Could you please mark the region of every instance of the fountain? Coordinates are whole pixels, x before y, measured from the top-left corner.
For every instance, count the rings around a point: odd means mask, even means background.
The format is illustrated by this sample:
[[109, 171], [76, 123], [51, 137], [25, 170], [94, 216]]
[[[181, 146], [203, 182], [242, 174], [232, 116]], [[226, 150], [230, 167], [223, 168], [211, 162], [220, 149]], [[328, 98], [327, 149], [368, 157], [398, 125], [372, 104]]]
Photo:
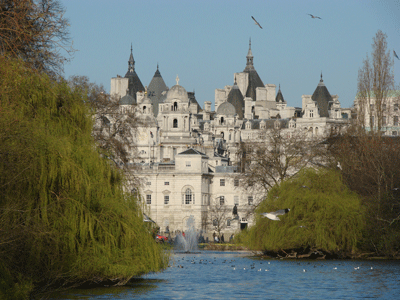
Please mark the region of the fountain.
[[195, 221], [193, 215], [191, 215], [187, 221], [186, 227], [187, 229], [184, 233], [184, 235], [181, 233], [176, 236], [175, 241], [175, 249], [187, 253], [192, 253], [197, 250], [198, 250], [198, 233], [196, 232], [195, 225], [194, 227]]

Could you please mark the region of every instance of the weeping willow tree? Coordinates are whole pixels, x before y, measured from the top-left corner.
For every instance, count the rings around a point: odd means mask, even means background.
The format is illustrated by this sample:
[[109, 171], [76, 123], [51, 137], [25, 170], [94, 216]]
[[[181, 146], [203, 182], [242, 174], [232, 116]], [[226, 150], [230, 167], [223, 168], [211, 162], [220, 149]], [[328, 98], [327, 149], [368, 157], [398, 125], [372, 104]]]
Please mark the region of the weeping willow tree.
[[[348, 189], [342, 182], [339, 174], [335, 171], [306, 169], [297, 176], [284, 182], [279, 186], [273, 187], [269, 192], [266, 200], [262, 202], [256, 211], [256, 224], [250, 229], [246, 238], [251, 248], [272, 251], [277, 251], [281, 249], [291, 249], [304, 247], [315, 247], [322, 250], [338, 252], [352, 252], [356, 250], [358, 242], [361, 238], [364, 221], [359, 197]], [[290, 207], [290, 212], [280, 217], [281, 221], [275, 221], [262, 217], [260, 213], [274, 211]]]
[[0, 299], [22, 298], [30, 293], [46, 291], [52, 285], [113, 280], [112, 282], [122, 284], [128, 281], [131, 277], [162, 269], [166, 263], [166, 259], [146, 229], [136, 199], [122, 190], [123, 174], [108, 161], [100, 156], [91, 136], [92, 121], [84, 94], [70, 88], [61, 78], [57, 83], [44, 75], [39, 75], [27, 68], [20, 62], [13, 62], [0, 58]]

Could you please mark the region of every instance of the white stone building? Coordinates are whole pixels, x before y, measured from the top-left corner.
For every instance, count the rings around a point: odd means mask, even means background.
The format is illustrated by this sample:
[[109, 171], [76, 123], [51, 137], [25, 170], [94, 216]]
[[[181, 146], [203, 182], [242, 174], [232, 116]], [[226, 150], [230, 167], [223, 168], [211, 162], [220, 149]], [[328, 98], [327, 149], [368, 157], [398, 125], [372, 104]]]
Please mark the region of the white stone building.
[[[234, 179], [241, 159], [236, 156], [239, 145], [248, 141], [258, 141], [263, 134], [275, 126], [287, 131], [300, 130], [307, 130], [309, 134], [321, 136], [333, 130], [338, 131], [349, 122], [350, 110], [341, 108], [338, 97], [330, 95], [321, 77], [320, 82], [312, 96], [302, 95], [302, 108], [288, 107], [281, 90], [276, 91], [276, 85], [263, 83], [254, 67], [250, 42], [244, 71], [234, 74], [234, 85], [215, 90], [215, 111], [211, 111], [211, 101], [206, 101], [202, 109], [198, 103], [193, 92], [188, 92], [180, 85], [178, 76], [174, 86], [168, 89], [160, 73], [158, 66], [146, 92], [135, 71], [132, 52], [128, 64], [128, 71], [124, 78], [118, 76], [111, 79], [111, 94], [120, 97], [120, 106], [135, 107], [145, 125], [140, 128], [135, 143], [138, 155], [132, 158], [132, 163], [137, 164], [140, 170], [138, 176], [143, 179], [140, 191], [145, 210], [160, 227], [163, 233], [167, 228], [171, 231], [186, 231], [186, 221], [190, 216], [194, 217], [196, 228], [209, 237], [215, 229], [209, 219], [210, 208], [216, 201], [229, 208], [224, 231], [226, 237], [253, 222], [253, 206], [265, 197], [265, 191], [260, 191], [257, 196], [246, 190], [242, 190], [240, 182]], [[234, 218], [231, 212], [235, 204], [238, 209], [239, 218]]]

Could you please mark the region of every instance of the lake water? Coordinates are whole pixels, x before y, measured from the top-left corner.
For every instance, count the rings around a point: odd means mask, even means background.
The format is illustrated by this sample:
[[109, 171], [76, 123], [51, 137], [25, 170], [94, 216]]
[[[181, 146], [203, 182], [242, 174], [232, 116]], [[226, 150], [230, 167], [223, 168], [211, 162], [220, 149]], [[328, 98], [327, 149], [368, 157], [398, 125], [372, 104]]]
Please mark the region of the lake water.
[[259, 259], [251, 257], [251, 253], [239, 252], [224, 252], [202, 251], [194, 254], [175, 253], [172, 257], [170, 267], [163, 272], [147, 275], [123, 287], [100, 288], [85, 290], [81, 289], [71, 290], [52, 299], [123, 299], [227, 299], [231, 298], [242, 299], [377, 299], [400, 299], [400, 261], [371, 261], [331, 260], [327, 261]]

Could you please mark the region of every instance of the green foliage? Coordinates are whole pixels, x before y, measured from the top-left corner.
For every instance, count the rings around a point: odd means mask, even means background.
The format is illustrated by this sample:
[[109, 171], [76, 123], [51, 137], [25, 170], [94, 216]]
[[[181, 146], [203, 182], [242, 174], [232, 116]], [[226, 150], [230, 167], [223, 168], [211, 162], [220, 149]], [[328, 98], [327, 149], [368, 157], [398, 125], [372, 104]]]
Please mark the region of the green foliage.
[[[25, 286], [33, 283], [36, 289], [45, 287], [54, 282], [98, 281], [118, 278], [122, 282], [138, 275], [165, 267], [166, 259], [144, 226], [140, 209], [133, 196], [126, 194], [123, 190], [124, 176], [108, 160], [101, 158], [91, 136], [92, 124], [90, 111], [86, 104], [85, 94], [72, 90], [62, 79], [57, 82], [50, 80], [47, 76], [39, 75], [24, 67], [22, 63], [0, 59], [0, 241], [0, 278], [11, 276], [14, 282], [23, 275]], [[6, 283], [2, 279], [0, 287]]]
[[[306, 169], [294, 178], [272, 188], [269, 192], [267, 197], [256, 210], [256, 225], [250, 228], [245, 238], [250, 248], [275, 251], [281, 249], [297, 248], [310, 246], [330, 251], [355, 251], [363, 230], [363, 215], [359, 198], [356, 194], [352, 192], [342, 183], [340, 175], [334, 171]], [[281, 221], [275, 221], [262, 217], [260, 213], [273, 211], [290, 207], [290, 212], [280, 217]]]

